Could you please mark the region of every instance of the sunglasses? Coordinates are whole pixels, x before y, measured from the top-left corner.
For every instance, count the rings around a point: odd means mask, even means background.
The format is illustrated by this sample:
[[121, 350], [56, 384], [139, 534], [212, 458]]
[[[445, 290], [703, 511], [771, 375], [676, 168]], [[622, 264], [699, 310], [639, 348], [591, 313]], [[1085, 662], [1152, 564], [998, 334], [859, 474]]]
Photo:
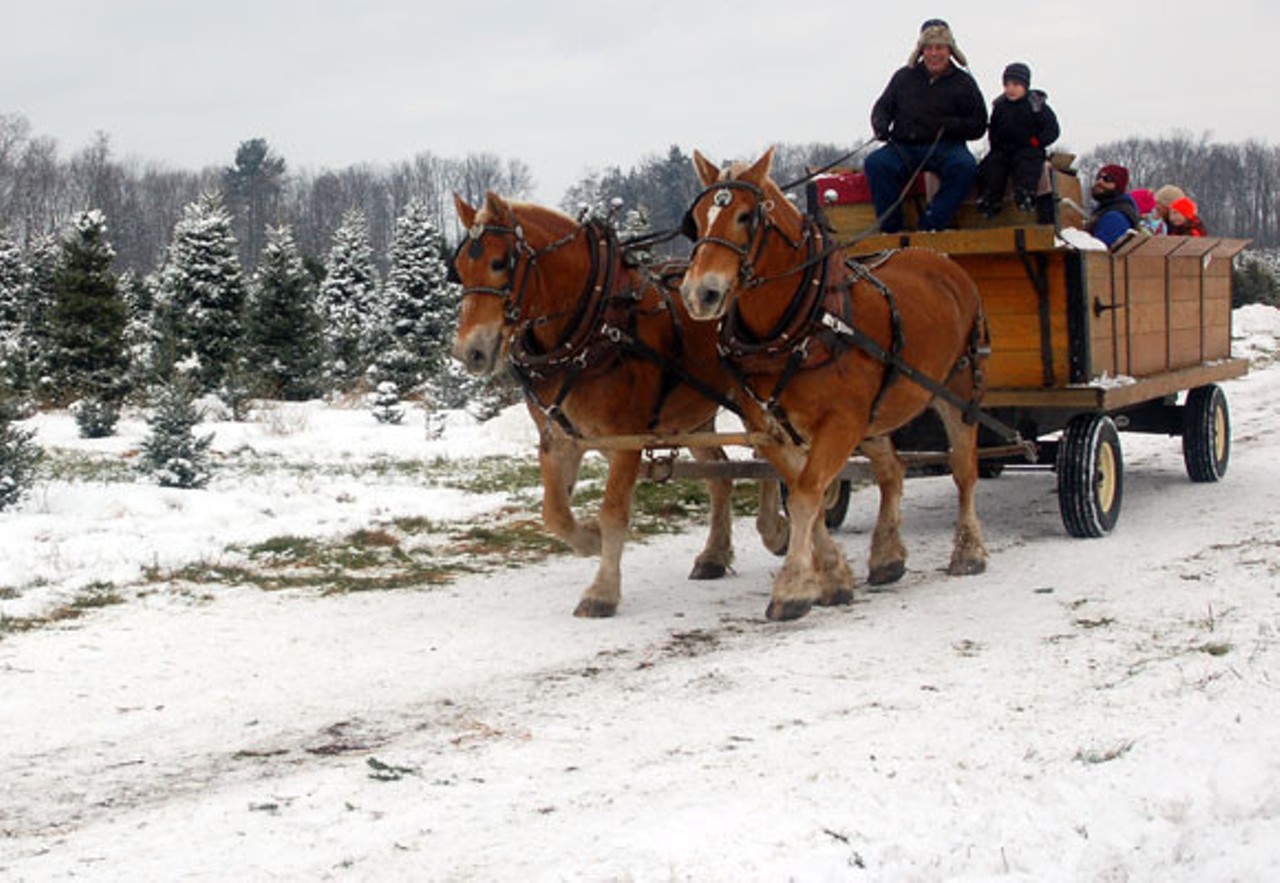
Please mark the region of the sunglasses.
[[1115, 179], [1109, 174], [1105, 173], [1101, 173], [1097, 175], [1096, 180], [1101, 181], [1107, 183], [1115, 183]]

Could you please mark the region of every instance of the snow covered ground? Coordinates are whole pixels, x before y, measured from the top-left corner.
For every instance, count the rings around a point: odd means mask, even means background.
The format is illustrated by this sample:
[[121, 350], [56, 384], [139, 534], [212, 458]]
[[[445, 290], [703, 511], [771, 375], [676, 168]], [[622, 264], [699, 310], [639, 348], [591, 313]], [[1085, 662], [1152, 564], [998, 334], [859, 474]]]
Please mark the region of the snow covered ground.
[[[343, 464], [530, 453], [533, 429], [518, 409], [480, 427], [459, 417], [440, 440], [427, 441], [420, 425], [378, 426], [365, 411], [289, 407], [252, 424], [216, 423], [215, 448], [238, 467], [201, 491], [164, 490], [142, 482], [57, 480], [41, 485], [21, 507], [0, 514], [0, 614], [39, 617], [96, 582], [120, 586], [125, 601], [28, 631], [0, 633], [0, 877], [7, 879], [180, 880], [1271, 880], [1280, 878], [1280, 386], [1280, 311], [1254, 306], [1236, 312], [1236, 353], [1256, 360], [1251, 375], [1226, 385], [1234, 425], [1231, 470], [1218, 485], [1187, 481], [1177, 439], [1125, 434], [1126, 490], [1119, 528], [1103, 541], [1070, 540], [1061, 527], [1051, 474], [1013, 471], [980, 485], [979, 504], [992, 560], [984, 576], [946, 577], [954, 496], [949, 478], [910, 481], [904, 513], [910, 572], [896, 587], [786, 625], [762, 619], [774, 568], [747, 521], [735, 526], [736, 570], [719, 583], [683, 579], [703, 539], [699, 530], [630, 546], [624, 560], [624, 606], [612, 621], [579, 621], [569, 615], [595, 564], [569, 556], [413, 590], [327, 595], [319, 591], [152, 584], [133, 594], [145, 571], [233, 557], [232, 546], [283, 535], [339, 536], [388, 517], [467, 518], [505, 505], [505, 493], [467, 494], [432, 484], [430, 467], [351, 477]], [[115, 439], [81, 441], [65, 414], [34, 419], [41, 443], [128, 462], [144, 428], [127, 420]], [[864, 566], [875, 494], [858, 492], [838, 536], [858, 571]], [[246, 469], [255, 458], [298, 468]]]

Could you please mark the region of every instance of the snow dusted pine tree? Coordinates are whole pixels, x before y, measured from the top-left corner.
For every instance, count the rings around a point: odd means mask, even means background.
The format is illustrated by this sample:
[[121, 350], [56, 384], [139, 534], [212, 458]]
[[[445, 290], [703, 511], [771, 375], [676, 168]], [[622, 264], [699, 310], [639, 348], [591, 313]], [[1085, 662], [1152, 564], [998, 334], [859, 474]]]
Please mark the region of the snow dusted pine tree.
[[114, 413], [126, 392], [128, 363], [123, 338], [126, 321], [126, 308], [111, 267], [115, 252], [108, 242], [105, 217], [98, 210], [88, 210], [75, 215], [63, 237], [61, 259], [54, 281], [54, 301], [48, 318], [51, 342], [50, 365], [56, 387], [64, 401], [82, 397], [86, 413], [98, 412], [87, 435], [109, 434], [114, 428]]
[[209, 448], [213, 439], [213, 433], [198, 438], [193, 431], [200, 418], [184, 380], [180, 380], [154, 393], [154, 411], [147, 421], [149, 433], [143, 441], [138, 469], [155, 477], [161, 486], [189, 489], [203, 488], [211, 476]]
[[47, 235], [38, 238], [30, 245], [27, 254], [27, 283], [20, 338], [18, 369], [23, 379], [18, 391], [37, 397], [46, 402], [53, 402], [56, 398], [49, 362], [51, 348], [50, 318], [54, 300], [55, 280], [61, 256], [61, 245], [57, 236]]
[[130, 368], [130, 387], [135, 390], [143, 391], [157, 383], [156, 360], [163, 344], [158, 335], [155, 312], [155, 278], [142, 276], [132, 271], [128, 271], [120, 276], [119, 287], [126, 306], [127, 318], [124, 337]]
[[301, 400], [318, 395], [323, 358], [320, 318], [317, 313], [314, 281], [306, 269], [290, 229], [286, 226], [268, 228], [266, 244], [261, 254], [246, 313], [245, 326], [247, 364], [252, 383], [262, 397]]
[[398, 220], [388, 255], [390, 266], [383, 296], [381, 345], [376, 357], [377, 381], [391, 380], [403, 393], [418, 388], [438, 374], [447, 356], [454, 325], [459, 287], [448, 281], [443, 240], [423, 203], [414, 200]]
[[217, 193], [207, 193], [196, 202], [187, 205], [176, 227], [159, 278], [156, 308], [164, 342], [157, 364], [163, 377], [176, 372], [191, 376], [199, 392], [217, 391], [235, 369], [242, 337], [241, 317], [245, 299], [245, 287], [230, 217]]
[[35, 470], [42, 453], [32, 440], [35, 433], [13, 426], [15, 412], [10, 403], [0, 396], [0, 510], [17, 503], [29, 489], [34, 479]]
[[0, 227], [0, 396], [5, 389], [16, 393], [25, 382], [20, 373], [21, 336], [23, 329], [24, 296], [27, 288], [25, 267], [20, 250], [5, 228]]
[[344, 217], [341, 225], [334, 233], [333, 242], [326, 261], [326, 276], [319, 293], [319, 311], [323, 321], [328, 362], [326, 384], [331, 389], [347, 389], [361, 379], [369, 365], [373, 348], [373, 335], [377, 320], [379, 282], [366, 217], [359, 209], [351, 209]]

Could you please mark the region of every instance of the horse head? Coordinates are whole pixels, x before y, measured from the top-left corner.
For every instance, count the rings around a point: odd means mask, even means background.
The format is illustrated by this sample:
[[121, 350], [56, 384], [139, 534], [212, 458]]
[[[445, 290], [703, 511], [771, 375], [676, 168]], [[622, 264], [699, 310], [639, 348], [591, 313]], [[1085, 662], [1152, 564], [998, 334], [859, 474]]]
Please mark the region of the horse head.
[[516, 228], [514, 216], [501, 198], [489, 192], [480, 208], [473, 207], [455, 192], [454, 197], [455, 209], [465, 232], [452, 258], [450, 269], [451, 278], [462, 285], [461, 306], [452, 354], [471, 374], [484, 375], [493, 373], [499, 365], [506, 340], [507, 310], [514, 291], [515, 252], [505, 232]]
[[452, 355], [472, 374], [490, 374], [497, 370], [513, 335], [533, 319], [545, 319], [559, 311], [559, 305], [543, 302], [561, 288], [553, 276], [574, 270], [566, 265], [572, 258], [563, 246], [572, 241], [578, 224], [559, 211], [521, 202], [508, 201], [490, 190], [481, 208], [472, 207], [455, 192], [455, 208], [465, 232], [451, 260], [451, 277], [462, 286], [462, 302]]
[[768, 233], [779, 232], [784, 245], [794, 252], [803, 238], [804, 226], [803, 217], [770, 176], [774, 151], [772, 147], [752, 165], [734, 164], [722, 170], [695, 149], [693, 161], [703, 188], [686, 215], [686, 231], [694, 240], [693, 255], [680, 290], [691, 317], [707, 321], [723, 316], [735, 298], [749, 285], [761, 279], [772, 264], [788, 258], [773, 253], [775, 246]]

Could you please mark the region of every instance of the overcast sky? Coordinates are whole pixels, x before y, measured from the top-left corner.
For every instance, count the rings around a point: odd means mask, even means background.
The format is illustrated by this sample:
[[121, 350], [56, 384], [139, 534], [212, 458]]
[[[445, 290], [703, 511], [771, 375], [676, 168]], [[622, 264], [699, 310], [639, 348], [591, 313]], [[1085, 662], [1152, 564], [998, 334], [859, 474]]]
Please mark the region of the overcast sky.
[[995, 96], [1004, 64], [1021, 59], [1032, 66], [1034, 87], [1046, 89], [1063, 126], [1062, 146], [1078, 153], [1115, 138], [1209, 132], [1214, 140], [1280, 142], [1280, 104], [1265, 53], [1274, 51], [1280, 4], [1266, 2], [1032, 3], [952, 2], [868, 4], [831, 0], [653, 0], [643, 3], [602, 0], [458, 0], [414, 3], [400, 0], [43, 0], [9, 4], [0, 33], [0, 112], [22, 114], [37, 134], [55, 137], [65, 158], [106, 131], [116, 154], [191, 169], [230, 164], [240, 141], [263, 136], [294, 170], [404, 161], [425, 150], [447, 158], [485, 150], [530, 165], [540, 202], [558, 203], [566, 187], [592, 170], [630, 166], [675, 144], [720, 159], [755, 157], [773, 141], [859, 144], [870, 137], [869, 110], [895, 68], [903, 64], [925, 17], [947, 18], [985, 96]]

